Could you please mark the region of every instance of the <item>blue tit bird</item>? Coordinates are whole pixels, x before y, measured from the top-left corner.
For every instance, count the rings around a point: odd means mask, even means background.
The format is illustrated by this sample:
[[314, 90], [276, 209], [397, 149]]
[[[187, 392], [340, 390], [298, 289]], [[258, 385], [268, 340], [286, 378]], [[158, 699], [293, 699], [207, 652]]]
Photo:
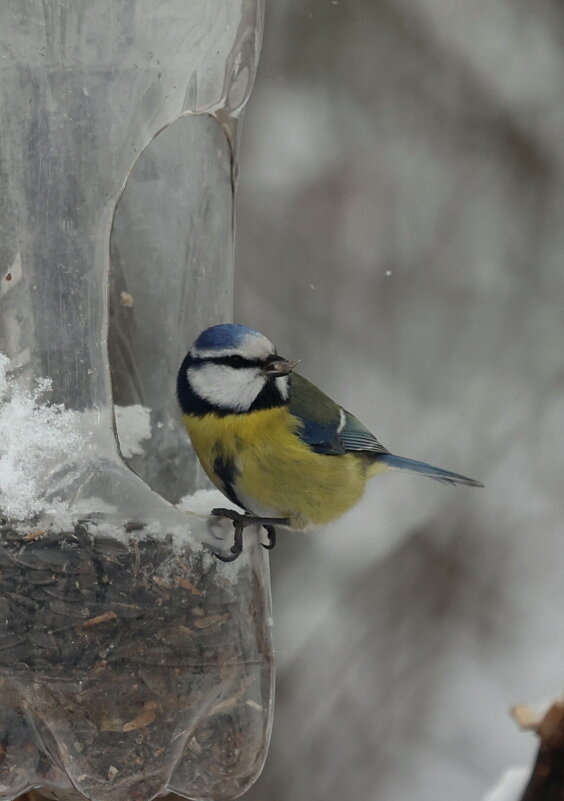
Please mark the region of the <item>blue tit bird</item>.
[[313, 384], [293, 370], [298, 363], [281, 357], [269, 339], [257, 331], [242, 325], [222, 324], [209, 327], [201, 333], [182, 362], [177, 379], [177, 394], [184, 421], [196, 453], [207, 475], [219, 490], [244, 511], [213, 509], [211, 515], [230, 517], [234, 521], [235, 539], [229, 556], [215, 554], [225, 561], [231, 561], [241, 553], [243, 527], [253, 524], [263, 525], [269, 534], [269, 548], [275, 544], [276, 524], [302, 530], [334, 520], [356, 504], [362, 496], [368, 478], [392, 470], [406, 470], [451, 485], [483, 486], [480, 482], [426, 463], [394, 455], [353, 415], [332, 400]]

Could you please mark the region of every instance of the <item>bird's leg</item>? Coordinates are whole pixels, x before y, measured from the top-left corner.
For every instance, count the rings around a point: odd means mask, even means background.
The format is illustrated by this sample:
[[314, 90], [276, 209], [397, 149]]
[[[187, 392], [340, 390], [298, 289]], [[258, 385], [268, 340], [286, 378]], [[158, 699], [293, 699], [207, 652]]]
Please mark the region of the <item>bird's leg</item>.
[[289, 525], [290, 521], [289, 518], [278, 518], [254, 516], [247, 513], [242, 514], [233, 509], [215, 508], [211, 512], [211, 516], [218, 517], [225, 517], [233, 521], [234, 532], [234, 543], [230, 550], [232, 555], [226, 556], [216, 553], [213, 554], [222, 561], [227, 562], [233, 561], [239, 556], [242, 551], [242, 537], [244, 528], [253, 525], [258, 525], [262, 526], [266, 529], [269, 541], [268, 545], [262, 544], [266, 549], [270, 550], [276, 545], [276, 531], [273, 525]]

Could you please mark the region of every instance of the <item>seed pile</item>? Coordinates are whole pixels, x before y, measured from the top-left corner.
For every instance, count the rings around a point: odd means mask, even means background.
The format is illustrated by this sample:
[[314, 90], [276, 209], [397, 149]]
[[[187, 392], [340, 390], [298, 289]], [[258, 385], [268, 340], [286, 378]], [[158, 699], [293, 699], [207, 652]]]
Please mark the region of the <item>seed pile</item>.
[[92, 526], [85, 522], [66, 532], [22, 534], [8, 526], [0, 527], [0, 797], [12, 796], [34, 784], [65, 790], [72, 788], [68, 777], [88, 798], [142, 800], [164, 791], [168, 784], [181, 794], [221, 798], [242, 792], [256, 772], [265, 753], [271, 676], [271, 647], [259, 578], [250, 567], [241, 570], [235, 583], [223, 581], [219, 563], [207, 553], [177, 553], [170, 539], [139, 538], [139, 525], [128, 526], [129, 543], [91, 533]]

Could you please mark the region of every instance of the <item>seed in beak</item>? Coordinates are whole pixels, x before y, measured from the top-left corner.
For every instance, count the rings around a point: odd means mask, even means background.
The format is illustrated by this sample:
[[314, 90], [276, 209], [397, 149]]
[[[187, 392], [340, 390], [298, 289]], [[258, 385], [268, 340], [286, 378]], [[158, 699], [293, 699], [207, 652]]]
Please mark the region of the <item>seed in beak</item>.
[[281, 359], [269, 362], [263, 369], [263, 373], [270, 378], [289, 375], [299, 362], [299, 360], [292, 361]]

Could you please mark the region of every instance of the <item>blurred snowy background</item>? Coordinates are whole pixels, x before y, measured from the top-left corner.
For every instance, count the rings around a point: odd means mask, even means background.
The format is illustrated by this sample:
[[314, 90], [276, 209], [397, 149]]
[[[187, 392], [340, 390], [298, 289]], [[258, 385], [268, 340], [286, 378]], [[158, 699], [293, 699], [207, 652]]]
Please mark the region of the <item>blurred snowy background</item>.
[[269, 1], [262, 59], [244, 124], [237, 212], [236, 320], [262, 329], [288, 358], [302, 358], [301, 371], [362, 419], [391, 450], [484, 480], [485, 490], [445, 487], [421, 478], [392, 474], [373, 481], [362, 503], [341, 521], [314, 534], [282, 536], [271, 559], [278, 671], [276, 715], [271, 750], [264, 773], [246, 797], [249, 801], [477, 801], [512, 767], [531, 765], [537, 744], [533, 735], [519, 732], [507, 713], [513, 703], [558, 697], [564, 685], [562, 495], [564, 471], [564, 135], [564, 6], [555, 0], [297, 0]]

